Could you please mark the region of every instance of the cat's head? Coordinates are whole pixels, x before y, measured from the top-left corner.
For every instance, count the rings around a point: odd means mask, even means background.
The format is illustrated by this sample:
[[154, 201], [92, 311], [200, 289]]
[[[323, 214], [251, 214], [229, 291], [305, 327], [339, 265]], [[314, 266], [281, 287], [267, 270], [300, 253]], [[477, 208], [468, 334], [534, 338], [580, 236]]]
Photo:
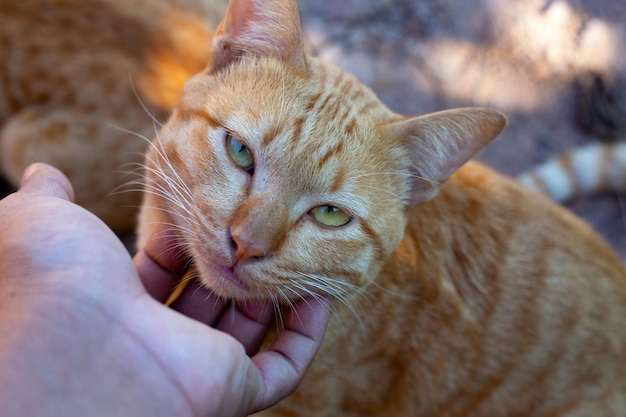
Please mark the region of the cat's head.
[[403, 236], [407, 212], [416, 205], [433, 198], [446, 179], [499, 133], [506, 123], [503, 115], [487, 109], [462, 109], [411, 118], [396, 115], [379, 102], [375, 95], [351, 76], [306, 56], [302, 44], [296, 0], [233, 0], [214, 40], [213, 61], [206, 71], [189, 80], [183, 97], [147, 155], [147, 191], [142, 221], [174, 224], [205, 285], [226, 298], [252, 298], [295, 299], [313, 292], [329, 294], [341, 298], [368, 286]]

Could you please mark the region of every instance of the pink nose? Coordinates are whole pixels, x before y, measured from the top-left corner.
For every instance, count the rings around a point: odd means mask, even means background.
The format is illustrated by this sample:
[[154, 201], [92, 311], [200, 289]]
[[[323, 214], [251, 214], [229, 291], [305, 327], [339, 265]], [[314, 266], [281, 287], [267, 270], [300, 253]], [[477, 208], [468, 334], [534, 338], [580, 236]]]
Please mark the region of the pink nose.
[[242, 232], [241, 228], [231, 229], [231, 243], [234, 253], [234, 263], [237, 263], [258, 260], [263, 258], [267, 255], [266, 252], [254, 239]]

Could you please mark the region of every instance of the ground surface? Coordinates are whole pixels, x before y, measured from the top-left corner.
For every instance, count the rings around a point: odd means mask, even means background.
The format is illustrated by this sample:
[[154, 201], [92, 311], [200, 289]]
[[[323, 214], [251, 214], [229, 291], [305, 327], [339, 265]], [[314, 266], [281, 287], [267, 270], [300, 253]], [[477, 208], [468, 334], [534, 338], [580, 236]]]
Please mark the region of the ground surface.
[[[330, 1], [300, 0], [306, 42], [311, 51], [353, 73], [369, 86], [395, 111], [409, 115], [453, 107], [471, 105], [495, 106], [510, 116], [510, 125], [502, 136], [480, 155], [480, 159], [504, 173], [515, 175], [549, 157], [580, 144], [598, 140], [600, 136], [625, 140], [626, 112], [613, 114], [609, 121], [601, 115], [590, 120], [586, 115], [596, 113], [596, 103], [576, 87], [578, 79], [590, 71], [608, 78], [607, 88], [626, 104], [626, 89], [621, 90], [612, 83], [611, 79], [626, 79], [626, 59], [622, 52], [626, 46], [626, 2], [607, 0], [354, 0]], [[612, 194], [573, 202], [568, 206], [595, 226], [626, 259], [626, 197]]]

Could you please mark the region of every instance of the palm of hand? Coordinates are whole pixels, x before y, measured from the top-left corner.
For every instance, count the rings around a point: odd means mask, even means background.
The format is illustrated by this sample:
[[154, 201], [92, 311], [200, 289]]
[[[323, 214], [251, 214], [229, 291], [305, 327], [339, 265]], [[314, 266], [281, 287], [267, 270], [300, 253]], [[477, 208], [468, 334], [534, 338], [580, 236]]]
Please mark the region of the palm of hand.
[[174, 310], [164, 306], [162, 302], [172, 284], [181, 277], [183, 262], [166, 249], [172, 247], [171, 237], [165, 231], [138, 253], [133, 261], [115, 235], [93, 215], [70, 202], [73, 197], [71, 186], [60, 172], [42, 166], [26, 175], [20, 191], [0, 201], [0, 265], [4, 266], [0, 283], [0, 325], [8, 323], [9, 330], [0, 344], [0, 362], [11, 364], [0, 378], [0, 384], [17, 377], [25, 381], [30, 398], [53, 396], [63, 401], [15, 403], [1, 415], [28, 415], [29, 410], [38, 415], [66, 413], [68, 405], [84, 414], [163, 415], [201, 415], [242, 416], [271, 405], [294, 390], [319, 346], [328, 315], [326, 304], [309, 300], [300, 306], [286, 322], [286, 330], [270, 349], [252, 357], [268, 329], [273, 311], [260, 304], [232, 306], [196, 288], [183, 297]]

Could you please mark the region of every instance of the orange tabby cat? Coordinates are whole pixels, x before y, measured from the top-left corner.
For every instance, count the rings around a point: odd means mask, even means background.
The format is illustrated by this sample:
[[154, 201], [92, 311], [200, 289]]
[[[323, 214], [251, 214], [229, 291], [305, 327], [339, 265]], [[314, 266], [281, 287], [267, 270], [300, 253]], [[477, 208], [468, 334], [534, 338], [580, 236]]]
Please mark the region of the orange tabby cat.
[[154, 0], [1, 0], [0, 5], [0, 173], [16, 185], [25, 167], [35, 161], [49, 162], [62, 170], [74, 184], [77, 202], [97, 214], [113, 228], [120, 230], [134, 227], [136, 207], [141, 203], [137, 193], [110, 194], [130, 179], [121, 171], [135, 168], [131, 164], [140, 162], [147, 142], [135, 136], [154, 137], [155, 123], [141, 106], [158, 117], [170, 111], [178, 98], [185, 80], [206, 66], [209, 55], [211, 17], [224, 9], [222, 0]]
[[497, 111], [479, 108], [459, 109], [408, 118], [391, 112], [357, 79], [304, 53], [296, 0], [233, 0], [214, 40], [212, 66], [189, 81], [178, 105], [146, 156], [146, 190], [139, 231], [140, 246], [160, 222], [175, 227], [202, 283], [226, 299], [266, 298], [284, 304], [308, 295], [326, 294], [334, 298], [333, 315], [320, 352], [302, 384], [291, 397], [266, 412], [263, 416], [626, 416], [626, 270], [612, 249], [583, 222], [569, 212], [513, 180], [468, 160], [503, 130], [507, 119]]

